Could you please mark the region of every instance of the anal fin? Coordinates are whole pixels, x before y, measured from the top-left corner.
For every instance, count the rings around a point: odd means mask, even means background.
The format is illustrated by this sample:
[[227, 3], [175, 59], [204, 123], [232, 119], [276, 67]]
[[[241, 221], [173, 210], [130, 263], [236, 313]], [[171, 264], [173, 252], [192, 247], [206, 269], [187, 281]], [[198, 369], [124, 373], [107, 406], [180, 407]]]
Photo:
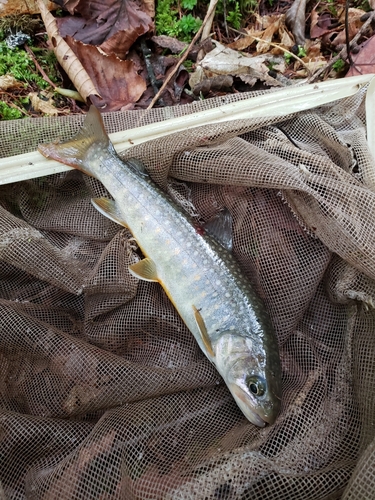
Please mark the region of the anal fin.
[[146, 258], [128, 267], [131, 274], [140, 279], [147, 281], [155, 282], [159, 281], [157, 274], [157, 271], [155, 263], [152, 259]]
[[207, 329], [202, 316], [201, 315], [199, 310], [193, 305], [193, 309], [196, 322], [201, 335], [202, 340], [205, 347], [209, 355], [213, 358], [215, 357], [210, 339], [208, 335]]
[[103, 215], [107, 217], [114, 222], [121, 225], [127, 227], [126, 223], [123, 219], [122, 214], [118, 211], [117, 205], [115, 201], [104, 197], [96, 198], [91, 200], [94, 207]]

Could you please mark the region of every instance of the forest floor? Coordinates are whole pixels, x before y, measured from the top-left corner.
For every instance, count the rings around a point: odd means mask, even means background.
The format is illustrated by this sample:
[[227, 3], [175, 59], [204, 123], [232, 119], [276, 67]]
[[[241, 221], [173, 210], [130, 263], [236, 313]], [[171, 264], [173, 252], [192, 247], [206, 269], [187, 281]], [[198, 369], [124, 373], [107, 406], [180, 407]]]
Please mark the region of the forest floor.
[[309, 2], [305, 0], [210, 0], [169, 0], [142, 0], [141, 4], [130, 0], [104, 0], [90, 9], [84, 0], [57, 0], [56, 10], [48, 11], [43, 0], [38, 0], [39, 13], [33, 14], [17, 12], [0, 17], [0, 120], [85, 112], [90, 102], [103, 111], [124, 110], [176, 105], [227, 94], [292, 85], [303, 80], [308, 83], [375, 72], [375, 0], [353, 1], [330, 0]]

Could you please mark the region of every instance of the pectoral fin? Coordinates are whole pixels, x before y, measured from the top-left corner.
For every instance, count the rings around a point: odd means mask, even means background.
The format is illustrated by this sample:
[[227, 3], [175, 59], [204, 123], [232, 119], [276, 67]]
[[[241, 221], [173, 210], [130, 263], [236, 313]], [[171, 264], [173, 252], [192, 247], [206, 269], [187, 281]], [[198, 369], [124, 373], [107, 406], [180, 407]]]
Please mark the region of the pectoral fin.
[[200, 332], [202, 340], [206, 349], [208, 353], [212, 358], [215, 356], [213, 351], [211, 342], [209, 337], [207, 331], [204, 321], [198, 309], [193, 305], [193, 309], [196, 322]]
[[157, 275], [157, 271], [156, 266], [154, 261], [148, 258], [146, 258], [128, 267], [131, 274], [142, 280], [155, 282], [159, 280]]
[[96, 198], [91, 200], [94, 207], [103, 215], [107, 217], [114, 222], [118, 224], [122, 225], [126, 227], [126, 224], [121, 213], [118, 211], [117, 205], [115, 201], [104, 197]]

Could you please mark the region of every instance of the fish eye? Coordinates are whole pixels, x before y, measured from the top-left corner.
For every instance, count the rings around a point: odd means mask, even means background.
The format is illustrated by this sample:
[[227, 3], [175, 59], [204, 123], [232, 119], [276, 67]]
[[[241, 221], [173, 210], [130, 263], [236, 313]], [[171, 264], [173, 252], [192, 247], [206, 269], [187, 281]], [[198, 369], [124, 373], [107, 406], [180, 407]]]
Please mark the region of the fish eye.
[[245, 382], [248, 388], [253, 395], [258, 397], [263, 395], [265, 392], [265, 386], [264, 382], [261, 378], [253, 376], [248, 376], [250, 377], [247, 377]]

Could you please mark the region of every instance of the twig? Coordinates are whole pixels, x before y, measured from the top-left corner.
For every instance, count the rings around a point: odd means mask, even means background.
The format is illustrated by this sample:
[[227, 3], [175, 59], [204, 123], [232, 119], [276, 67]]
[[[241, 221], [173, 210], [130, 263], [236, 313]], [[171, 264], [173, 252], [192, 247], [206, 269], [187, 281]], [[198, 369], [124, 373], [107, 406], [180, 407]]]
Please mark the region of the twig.
[[[208, 38], [209, 38], [211, 31], [214, 18], [215, 14], [216, 5], [218, 2], [218, 0], [214, 0], [214, 1], [211, 0], [209, 9], [209, 11], [211, 6], [213, 3], [215, 8], [211, 9], [211, 13], [212, 14], [208, 15], [208, 11], [203, 24], [202, 22], [202, 27], [201, 40], [202, 42]], [[197, 62], [200, 62], [201, 58], [202, 60], [206, 52], [202, 49], [198, 52], [197, 58]], [[224, 7], [224, 20], [226, 28], [226, 32], [228, 29], [226, 23], [225, 4], [225, 0], [224, 1], [223, 3]]]
[[[345, 61], [348, 57], [348, 49], [345, 45], [338, 54], [328, 62], [326, 66], [318, 70], [309, 78], [308, 83], [312, 83], [318, 80], [320, 76], [330, 71], [332, 67], [337, 61], [341, 59]], [[358, 32], [349, 43], [349, 52], [352, 47], [356, 46], [357, 42], [365, 32], [371, 23], [375, 18], [375, 11], [372, 11], [367, 19]]]
[[[156, 80], [155, 74], [150, 60], [151, 55], [151, 51], [147, 46], [145, 41], [142, 37], [140, 44], [141, 49], [143, 54], [143, 56], [146, 66], [147, 71], [150, 81], [151, 84], [155, 94], [157, 94], [159, 90], [159, 86], [158, 83], [161, 83]], [[158, 104], [163, 107], [165, 104], [162, 98], [158, 99]]]
[[160, 89], [153, 99], [149, 106], [148, 106], [147, 110], [151, 109], [158, 100], [163, 93], [168, 84], [178, 71], [179, 68], [186, 59], [190, 51], [194, 45], [201, 35], [206, 24], [215, 11], [218, 0], [210, 0], [209, 7], [204, 20], [200, 28], [196, 34], [180, 59], [173, 70], [169, 73]]
[[53, 83], [47, 75], [43, 69], [39, 64], [33, 52], [27, 44], [25, 42], [24, 47], [25, 49], [31, 57], [36, 67], [41, 74], [44, 80], [55, 89], [56, 88], [56, 84]]
[[354, 66], [354, 63], [351, 54], [350, 50], [349, 29], [349, 0], [346, 0], [345, 3], [345, 41], [347, 56], [349, 63], [350, 66]]

